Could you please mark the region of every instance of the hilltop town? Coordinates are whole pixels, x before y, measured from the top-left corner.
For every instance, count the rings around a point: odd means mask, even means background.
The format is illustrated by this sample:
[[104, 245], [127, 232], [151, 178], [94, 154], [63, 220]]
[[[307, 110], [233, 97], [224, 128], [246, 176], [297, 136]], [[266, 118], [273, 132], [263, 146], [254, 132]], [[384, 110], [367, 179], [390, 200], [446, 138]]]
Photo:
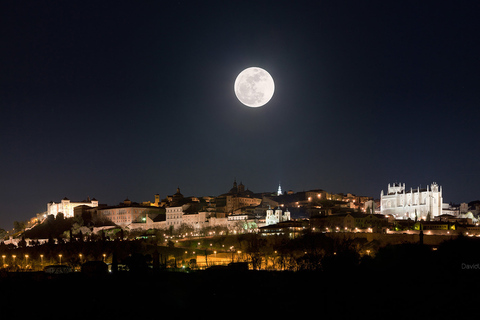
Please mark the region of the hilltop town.
[[[316, 232], [333, 233], [340, 232], [362, 237], [366, 234], [375, 235], [385, 241], [391, 241], [392, 237], [387, 239], [381, 235], [402, 235], [403, 241], [414, 241], [421, 231], [425, 235], [451, 236], [462, 234], [473, 236], [480, 233], [477, 217], [480, 211], [480, 202], [463, 203], [457, 206], [443, 203], [442, 187], [435, 183], [423, 188], [406, 188], [405, 184], [389, 184], [386, 193], [382, 189], [379, 200], [369, 196], [359, 196], [349, 193], [336, 194], [320, 189], [297, 192], [291, 191], [283, 192], [280, 184], [277, 191], [256, 193], [246, 188], [242, 182], [238, 183], [234, 180], [232, 188], [219, 196], [184, 196], [178, 187], [174, 193], [163, 198], [155, 193], [153, 201], [137, 202], [127, 199], [116, 205], [103, 204], [94, 198], [81, 201], [75, 201], [65, 198], [57, 202], [52, 201], [47, 203], [45, 212], [39, 213], [26, 222], [15, 222], [14, 230], [3, 233], [3, 243], [17, 246], [20, 241], [44, 243], [51, 237], [63, 241], [68, 241], [79, 234], [84, 237], [91, 234], [120, 232], [139, 234], [155, 230], [159, 230], [171, 236], [206, 236], [214, 234], [231, 234], [254, 233], [263, 235], [284, 234], [293, 237], [298, 233], [307, 230]], [[66, 230], [47, 231], [45, 226], [52, 220], [70, 220]]]
[[[294, 304], [303, 305], [332, 300], [324, 306], [325, 310], [336, 313], [344, 298], [359, 311], [370, 297], [375, 296], [377, 307], [390, 307], [392, 299], [410, 304], [410, 298], [404, 295], [403, 283], [415, 283], [419, 276], [437, 296], [429, 293], [419, 304], [411, 305], [424, 313], [440, 297], [455, 300], [457, 292], [465, 290], [465, 283], [474, 283], [479, 276], [474, 271], [480, 269], [478, 251], [480, 231], [478, 225], [478, 202], [453, 206], [443, 203], [442, 188], [435, 183], [423, 188], [408, 188], [403, 184], [389, 184], [386, 192], [380, 191], [380, 199], [350, 194], [335, 194], [319, 189], [297, 192], [282, 192], [281, 187], [275, 192], [256, 193], [234, 181], [231, 189], [216, 197], [183, 196], [180, 189], [162, 199], [156, 194], [152, 201], [136, 202], [127, 199], [116, 205], [106, 205], [95, 199], [72, 201], [68, 199], [47, 203], [47, 209], [26, 222], [16, 222], [15, 230], [5, 233], [0, 248], [2, 263], [0, 270], [0, 283], [7, 285], [20, 297], [20, 291], [49, 288], [52, 295], [68, 288], [87, 286], [103, 289], [85, 298], [79, 291], [71, 290], [76, 301], [90, 301], [85, 310], [113, 310], [120, 316], [126, 309], [116, 306], [118, 295], [129, 295], [139, 306], [144, 302], [142, 294], [137, 294], [139, 284], [150, 297], [158, 296], [157, 287], [174, 294], [160, 294], [162, 300], [178, 307], [184, 304], [200, 308], [215, 302], [216, 308], [227, 308], [232, 302], [253, 296], [250, 285], [268, 285], [269, 290], [280, 293]], [[70, 295], [56, 298], [64, 304], [71, 304]], [[275, 295], [268, 295], [261, 299], [271, 304], [276, 301]], [[106, 288], [115, 288], [117, 295], [104, 294]], [[379, 287], [389, 295], [378, 296]], [[447, 275], [450, 290], [444, 291]], [[313, 295], [309, 294], [312, 285], [316, 288]], [[12, 301], [12, 306], [19, 306], [19, 301]]]

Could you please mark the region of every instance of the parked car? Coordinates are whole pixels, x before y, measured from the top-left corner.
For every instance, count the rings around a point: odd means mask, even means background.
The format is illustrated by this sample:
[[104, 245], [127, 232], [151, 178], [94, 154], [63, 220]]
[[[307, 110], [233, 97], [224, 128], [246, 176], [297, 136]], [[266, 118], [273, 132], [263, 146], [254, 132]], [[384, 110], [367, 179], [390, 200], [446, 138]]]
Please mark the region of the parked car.
[[50, 275], [63, 274], [68, 274], [73, 272], [72, 268], [70, 266], [64, 265], [50, 265], [43, 268], [45, 273]]

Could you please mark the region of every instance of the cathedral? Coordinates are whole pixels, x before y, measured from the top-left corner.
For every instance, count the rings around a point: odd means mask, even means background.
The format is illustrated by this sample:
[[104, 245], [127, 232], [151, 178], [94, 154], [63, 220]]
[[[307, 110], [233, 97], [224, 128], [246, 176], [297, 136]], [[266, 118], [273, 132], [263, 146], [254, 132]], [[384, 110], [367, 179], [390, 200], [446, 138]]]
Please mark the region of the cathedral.
[[394, 216], [397, 219], [428, 220], [433, 218], [442, 214], [442, 204], [443, 200], [442, 195], [442, 187], [435, 182], [430, 185], [427, 185], [426, 188], [406, 189], [405, 183], [401, 184], [401, 183], [388, 184], [387, 194], [382, 190], [380, 197], [381, 210], [381, 214]]

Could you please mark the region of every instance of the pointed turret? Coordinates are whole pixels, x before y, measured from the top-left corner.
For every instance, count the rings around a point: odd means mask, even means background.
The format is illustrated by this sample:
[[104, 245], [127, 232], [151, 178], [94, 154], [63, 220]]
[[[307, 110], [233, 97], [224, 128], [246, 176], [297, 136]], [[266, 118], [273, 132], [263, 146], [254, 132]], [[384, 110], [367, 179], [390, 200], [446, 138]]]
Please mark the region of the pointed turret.
[[277, 196], [279, 196], [283, 194], [281, 187], [281, 186], [280, 182], [278, 188], [277, 192]]

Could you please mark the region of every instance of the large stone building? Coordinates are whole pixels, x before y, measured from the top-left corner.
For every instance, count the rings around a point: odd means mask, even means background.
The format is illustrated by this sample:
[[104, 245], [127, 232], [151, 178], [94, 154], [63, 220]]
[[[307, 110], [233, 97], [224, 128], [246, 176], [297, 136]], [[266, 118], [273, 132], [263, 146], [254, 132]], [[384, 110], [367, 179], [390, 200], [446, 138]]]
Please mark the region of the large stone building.
[[291, 220], [290, 213], [287, 208], [284, 213], [280, 207], [278, 207], [274, 212], [274, 210], [270, 208], [266, 210], [266, 215], [265, 224], [266, 226], [276, 224], [280, 222], [288, 221]]
[[131, 201], [127, 199], [124, 202], [117, 206], [103, 207], [98, 209], [98, 215], [108, 219], [117, 225], [124, 227], [133, 224], [131, 223], [145, 222], [148, 215], [152, 219], [158, 215], [165, 212], [165, 209], [153, 206], [142, 206]]
[[86, 198], [88, 200], [72, 202], [66, 197], [60, 201], [62, 202], [56, 203], [52, 201], [47, 204], [47, 214], [56, 217], [59, 212], [63, 213], [65, 218], [69, 218], [74, 217], [74, 208], [80, 206], [98, 207], [98, 201], [95, 199]]
[[257, 196], [251, 191], [247, 189], [245, 191], [245, 187], [241, 182], [238, 186], [235, 179], [232, 187], [229, 192], [221, 195], [217, 199], [217, 209], [229, 214], [240, 213], [242, 209], [250, 207], [255, 207], [261, 204], [262, 200], [261, 196]]
[[171, 227], [173, 227], [173, 229], [177, 229], [182, 225], [183, 221], [183, 215], [185, 214], [186, 210], [189, 206], [187, 203], [186, 205], [171, 207], [166, 208], [166, 225], [167, 229]]
[[196, 212], [188, 212], [182, 215], [182, 223], [183, 223], [193, 228], [195, 232], [199, 231], [203, 228], [209, 225], [208, 222], [208, 218], [207, 220], [208, 213], [204, 211], [200, 211]]
[[407, 190], [404, 182], [403, 184], [399, 183], [389, 184], [386, 195], [382, 189], [380, 202], [381, 208], [381, 213], [385, 215], [391, 215], [397, 219], [410, 219], [414, 220], [415, 218], [425, 220], [432, 219], [442, 214], [442, 204], [443, 200], [442, 193], [442, 187], [435, 182], [430, 185], [427, 185], [426, 188], [422, 188], [418, 187], [414, 189], [411, 188]]

